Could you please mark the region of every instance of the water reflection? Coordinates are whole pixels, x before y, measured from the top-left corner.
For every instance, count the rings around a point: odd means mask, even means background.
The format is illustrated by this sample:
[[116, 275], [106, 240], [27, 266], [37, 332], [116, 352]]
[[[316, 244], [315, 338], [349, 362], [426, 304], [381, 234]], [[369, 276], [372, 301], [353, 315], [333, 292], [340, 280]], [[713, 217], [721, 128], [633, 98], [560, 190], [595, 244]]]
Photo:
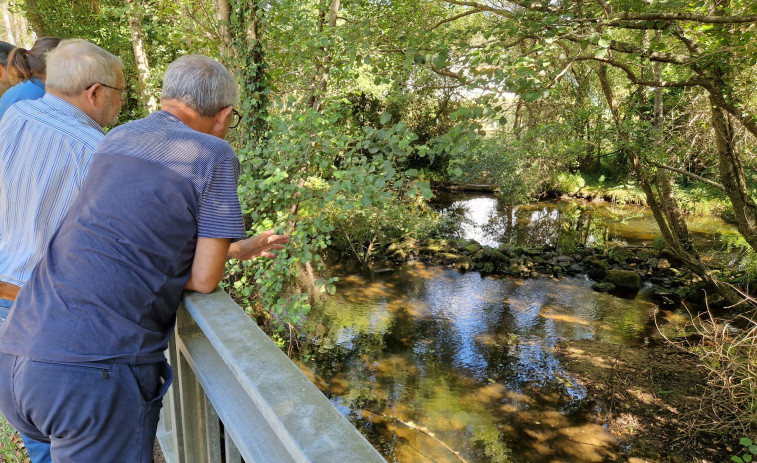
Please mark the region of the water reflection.
[[[437, 208], [446, 214], [457, 218], [460, 224], [462, 238], [474, 239], [483, 245], [497, 246], [502, 243], [531, 247], [548, 244], [562, 250], [578, 242], [588, 246], [600, 246], [612, 241], [635, 246], [650, 246], [661, 233], [649, 209], [634, 205], [615, 205], [603, 202], [565, 201], [547, 201], [518, 206], [509, 205], [495, 197], [458, 193], [443, 195], [435, 199]], [[735, 227], [715, 218], [703, 217], [688, 217], [687, 221], [694, 243], [698, 248], [713, 254], [724, 247], [723, 238], [738, 233]]]
[[[563, 368], [554, 350], [559, 339], [591, 339], [612, 344], [640, 345], [654, 330], [652, 315], [656, 307], [645, 287], [633, 298], [622, 298], [590, 290], [591, 282], [584, 278], [528, 279], [488, 276], [413, 263], [394, 269], [372, 269], [343, 262], [331, 270], [340, 278], [337, 295], [313, 311], [309, 320], [317, 334], [312, 355], [300, 366], [390, 462], [594, 462], [619, 460], [623, 450], [595, 419], [596, 411], [586, 399], [586, 392]], [[659, 233], [651, 215], [638, 207], [565, 202], [550, 202], [511, 207], [489, 197], [459, 195], [443, 200], [438, 206], [461, 222], [461, 234], [488, 246], [508, 243], [530, 247], [549, 244], [560, 249], [578, 242], [589, 246], [614, 241], [649, 247]], [[719, 221], [698, 219], [689, 224], [698, 246], [717, 251], [718, 236], [733, 229]]]
[[415, 263], [388, 272], [371, 273], [369, 269], [342, 268], [337, 271], [345, 276], [338, 285], [338, 293], [321, 310], [315, 311], [311, 320], [321, 326], [318, 349], [304, 367], [332, 400], [390, 461], [403, 462], [459, 462], [552, 461], [556, 456], [572, 461], [600, 461], [616, 453], [612, 438], [589, 418], [584, 391], [562, 368], [553, 350], [559, 338], [595, 339], [632, 344], [643, 342], [654, 306], [644, 292], [634, 299], [623, 299], [591, 291], [589, 281], [579, 278], [525, 280], [488, 277]]

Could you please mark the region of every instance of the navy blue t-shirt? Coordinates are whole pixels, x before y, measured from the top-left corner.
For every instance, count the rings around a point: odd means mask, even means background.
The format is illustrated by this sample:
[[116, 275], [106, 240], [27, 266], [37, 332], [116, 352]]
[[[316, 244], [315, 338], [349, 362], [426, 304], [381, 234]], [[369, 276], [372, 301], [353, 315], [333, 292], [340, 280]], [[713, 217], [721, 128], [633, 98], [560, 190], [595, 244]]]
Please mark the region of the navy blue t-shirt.
[[159, 111], [141, 120], [131, 122], [113, 130], [105, 137], [95, 154], [80, 193], [51, 241], [47, 253], [22, 289], [7, 321], [0, 329], [0, 351], [41, 360], [68, 362], [98, 362], [109, 361], [137, 364], [161, 361], [173, 327], [182, 291], [188, 280], [198, 237], [239, 239], [246, 236], [236, 188], [240, 164], [228, 143], [216, 137], [195, 131], [167, 112]]

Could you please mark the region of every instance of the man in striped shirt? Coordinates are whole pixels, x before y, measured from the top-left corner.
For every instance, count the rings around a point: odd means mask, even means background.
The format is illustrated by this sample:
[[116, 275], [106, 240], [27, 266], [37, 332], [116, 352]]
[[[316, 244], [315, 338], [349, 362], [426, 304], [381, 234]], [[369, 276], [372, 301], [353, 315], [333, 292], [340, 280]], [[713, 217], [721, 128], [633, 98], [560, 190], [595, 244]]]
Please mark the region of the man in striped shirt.
[[[52, 236], [79, 190], [94, 152], [104, 135], [103, 127], [114, 124], [122, 105], [122, 89], [124, 85], [121, 62], [117, 57], [86, 41], [76, 39], [64, 42], [47, 56], [47, 93], [42, 99], [22, 101], [11, 107], [0, 124], [0, 325], [5, 321], [18, 291], [29, 278], [34, 267], [40, 260]], [[50, 462], [49, 445], [21, 434], [33, 463]]]
[[83, 186], [42, 259], [19, 294], [15, 306], [0, 331], [0, 410], [10, 423], [37, 440], [50, 441], [55, 461], [150, 463], [161, 401], [173, 377], [164, 355], [184, 289], [211, 293], [223, 277], [226, 258], [247, 259], [258, 256], [272, 257], [271, 250], [283, 248], [289, 237], [268, 232], [247, 239], [236, 189], [240, 163], [230, 145], [224, 141], [239, 97], [235, 78], [222, 65], [204, 56], [184, 56], [168, 66], [164, 79], [160, 111], [111, 130], [96, 151]]
[[103, 127], [114, 124], [121, 109], [124, 83], [121, 62], [117, 57], [90, 43], [80, 39], [65, 41], [47, 56], [47, 93], [42, 99], [22, 101], [11, 107], [0, 125], [0, 321], [4, 321], [19, 288], [27, 281], [71, 203], [78, 193], [94, 152], [104, 135]]

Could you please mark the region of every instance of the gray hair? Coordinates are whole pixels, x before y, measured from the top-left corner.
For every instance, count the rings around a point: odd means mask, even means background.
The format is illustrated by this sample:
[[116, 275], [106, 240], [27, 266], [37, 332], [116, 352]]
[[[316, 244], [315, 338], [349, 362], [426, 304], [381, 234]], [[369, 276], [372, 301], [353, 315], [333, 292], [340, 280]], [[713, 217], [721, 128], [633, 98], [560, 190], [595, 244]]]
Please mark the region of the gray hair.
[[122, 72], [122, 63], [119, 58], [99, 47], [83, 39], [70, 39], [61, 41], [58, 47], [48, 53], [46, 59], [47, 66], [46, 89], [72, 97], [76, 96], [94, 83], [98, 83], [115, 87], [118, 83], [118, 77]]
[[168, 66], [164, 76], [161, 100], [176, 100], [185, 104], [203, 117], [212, 117], [226, 107], [236, 105], [239, 100], [239, 92], [237, 83], [234, 77], [224, 66], [210, 58], [200, 55], [187, 55], [177, 59]]

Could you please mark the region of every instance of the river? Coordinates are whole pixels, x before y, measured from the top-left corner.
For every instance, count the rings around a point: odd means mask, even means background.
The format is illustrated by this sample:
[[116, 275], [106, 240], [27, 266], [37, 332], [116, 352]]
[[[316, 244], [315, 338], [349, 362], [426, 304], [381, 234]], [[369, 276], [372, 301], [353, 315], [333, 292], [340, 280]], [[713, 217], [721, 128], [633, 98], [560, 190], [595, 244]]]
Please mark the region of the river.
[[[563, 369], [554, 347], [562, 339], [590, 339], [613, 345], [643, 345], [656, 330], [653, 315], [657, 308], [646, 286], [634, 298], [623, 298], [591, 290], [592, 281], [582, 277], [524, 279], [465, 272], [413, 262], [396, 267], [386, 262], [372, 267], [345, 262], [330, 269], [339, 277], [336, 296], [311, 313], [310, 322], [315, 332], [315, 347], [300, 364], [332, 402], [390, 462], [580, 462], [615, 461], [629, 450], [618, 447], [614, 439], [596, 419], [596, 406], [586, 400], [586, 391]], [[652, 246], [658, 233], [650, 215], [641, 207], [563, 202], [540, 203], [514, 208], [500, 204], [495, 198], [463, 195], [443, 199], [437, 206], [461, 221], [461, 235], [492, 246], [504, 242], [526, 246], [549, 244], [558, 247], [574, 242], [596, 245], [613, 241], [636, 246]], [[725, 259], [724, 244], [733, 228], [709, 219], [695, 222], [691, 228], [698, 245], [708, 247], [712, 259]]]

